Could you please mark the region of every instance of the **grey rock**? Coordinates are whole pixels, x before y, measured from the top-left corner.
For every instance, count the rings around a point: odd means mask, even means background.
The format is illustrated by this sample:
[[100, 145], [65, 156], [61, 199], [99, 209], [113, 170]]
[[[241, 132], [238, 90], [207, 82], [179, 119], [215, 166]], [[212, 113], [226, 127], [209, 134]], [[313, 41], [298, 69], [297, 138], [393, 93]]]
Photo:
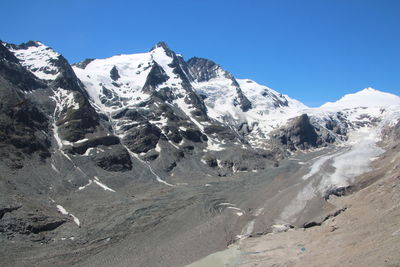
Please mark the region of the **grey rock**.
[[132, 162], [130, 156], [128, 152], [124, 147], [120, 146], [112, 146], [109, 150], [107, 149], [102, 153], [94, 155], [94, 160], [98, 166], [108, 171], [117, 172], [123, 172], [128, 171], [132, 169]]
[[103, 146], [111, 146], [115, 145], [120, 144], [120, 140], [118, 137], [110, 135], [111, 136], [105, 136], [95, 137], [88, 140], [80, 143], [78, 144], [74, 144], [72, 148], [70, 149], [72, 154], [73, 153], [84, 154], [87, 150], [87, 149], [95, 147], [102, 145]]
[[116, 67], [117, 66], [113, 66], [113, 67], [110, 72], [110, 76], [113, 81], [117, 81], [120, 77], [120, 76]]
[[272, 133], [273, 138], [275, 138], [279, 144], [284, 146], [293, 151], [299, 149], [301, 150], [323, 146], [329, 143], [334, 143], [335, 137], [325, 132], [318, 133], [319, 129], [314, 127], [311, 123], [309, 118], [307, 114], [304, 114], [291, 120], [288, 125]]
[[126, 135], [123, 139], [123, 143], [134, 153], [139, 153], [146, 152], [152, 149], [156, 146], [161, 135], [161, 130], [157, 127], [150, 123], [146, 123], [137, 126], [129, 130]]

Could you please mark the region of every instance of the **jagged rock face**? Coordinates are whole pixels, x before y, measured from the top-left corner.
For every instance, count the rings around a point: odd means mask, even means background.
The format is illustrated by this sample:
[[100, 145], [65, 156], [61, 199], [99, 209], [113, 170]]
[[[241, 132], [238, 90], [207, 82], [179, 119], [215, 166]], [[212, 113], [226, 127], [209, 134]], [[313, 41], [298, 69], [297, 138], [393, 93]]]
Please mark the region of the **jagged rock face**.
[[207, 59], [199, 58], [194, 57], [194, 58], [189, 59], [188, 64], [187, 62], [191, 75], [197, 83], [208, 82], [211, 80], [223, 78], [226, 79], [232, 88], [233, 93], [237, 95], [231, 100], [234, 106], [240, 106], [241, 110], [245, 112], [252, 108], [252, 104], [243, 93], [238, 83], [232, 75], [228, 72], [224, 70], [218, 65], [212, 61]]
[[[7, 44], [6, 43], [6, 47], [18, 58], [22, 65], [30, 71], [36, 76], [40, 79], [47, 80], [54, 80], [57, 76], [60, 70], [58, 65], [63, 64], [63, 62], [59, 62], [59, 57], [62, 56], [48, 47], [39, 42], [34, 41], [30, 41], [21, 45]], [[64, 59], [61, 57], [61, 61]]]
[[130, 156], [127, 150], [123, 147], [119, 145], [118, 145], [109, 150], [105, 150], [103, 153], [97, 154], [94, 156], [94, 160], [98, 166], [105, 170], [113, 172], [123, 172], [128, 171], [132, 169], [132, 162], [130, 158]]
[[54, 99], [56, 103], [55, 118], [62, 139], [73, 142], [84, 138], [87, 133], [93, 133], [99, 124], [99, 117], [97, 113], [89, 103], [88, 96], [81, 83], [75, 74], [72, 68], [66, 59], [55, 51], [39, 42], [32, 41], [19, 45], [5, 44], [14, 54], [25, 68], [31, 72], [30, 75], [22, 75], [29, 77], [34, 75], [38, 78], [42, 79], [41, 87], [49, 87], [53, 91], [55, 95]]
[[111, 70], [110, 73], [110, 78], [115, 81], [117, 81], [120, 77], [117, 69], [115, 65]]
[[99, 124], [99, 116], [96, 111], [92, 108], [86, 98], [84, 98], [82, 94], [78, 93], [70, 93], [77, 103], [80, 108], [76, 109], [64, 106], [63, 110], [59, 111], [60, 116], [58, 118], [57, 124], [60, 136], [64, 139], [73, 142], [83, 139], [87, 133], [93, 133], [96, 129]]
[[23, 67], [20, 64], [18, 59], [0, 42], [0, 59], [2, 59], [0, 63], [0, 72], [4, 78], [8, 80], [11, 83], [18, 87], [24, 91], [29, 91], [45, 87], [45, 85], [32, 74]]
[[144, 123], [146, 124], [139, 125], [129, 130], [123, 140], [126, 145], [131, 151], [135, 153], [139, 153], [146, 152], [156, 147], [161, 135], [161, 130], [157, 127], [148, 123]]
[[[0, 60], [0, 119], [0, 141], [3, 147], [1, 153], [3, 158], [8, 158], [11, 165], [18, 168], [23, 166], [18, 159], [24, 158], [24, 154], [29, 155], [38, 151], [42, 159], [50, 156], [49, 150], [50, 144], [50, 140], [47, 135], [48, 131], [49, 123], [48, 119], [41, 109], [36, 106], [30, 99], [25, 98], [23, 91], [19, 86], [41, 84], [34, 77], [26, 73], [26, 70], [21, 67], [17, 60], [5, 52]], [[23, 83], [18, 82], [15, 84], [15, 78], [19, 76], [24, 76]], [[18, 153], [11, 148], [12, 146], [22, 153]], [[0, 45], [0, 50], [4, 50], [4, 46]], [[8, 75], [13, 72], [12, 76]]]
[[87, 68], [85, 67], [94, 60], [96, 60], [92, 58], [88, 58], [80, 62], [72, 64], [71, 66], [83, 69]]
[[162, 68], [163, 67], [159, 66], [155, 61], [147, 77], [146, 82], [143, 87], [143, 91], [147, 93], [151, 93], [154, 92], [157, 87], [158, 86], [167, 81], [169, 78], [168, 76]]
[[304, 114], [294, 119], [285, 127], [272, 134], [272, 135], [279, 143], [285, 146], [290, 150], [294, 151], [299, 149], [301, 150], [323, 146], [325, 146], [329, 143], [333, 143], [335, 139], [334, 136], [328, 135], [330, 134], [319, 135], [316, 128], [312, 125], [309, 118], [307, 114]]
[[[219, 72], [220, 68], [217, 64], [210, 60], [202, 58], [192, 57], [194, 58], [189, 59], [187, 63], [190, 69], [192, 77], [198, 82], [203, 82], [208, 81], [219, 76]], [[230, 77], [226, 74], [226, 76]]]

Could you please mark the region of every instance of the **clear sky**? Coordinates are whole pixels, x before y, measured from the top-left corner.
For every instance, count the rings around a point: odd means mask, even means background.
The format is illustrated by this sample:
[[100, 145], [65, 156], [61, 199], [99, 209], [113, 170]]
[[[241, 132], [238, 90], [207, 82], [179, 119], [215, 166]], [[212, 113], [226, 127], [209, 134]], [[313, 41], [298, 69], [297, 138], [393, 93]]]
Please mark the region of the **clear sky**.
[[0, 39], [8, 42], [19, 43], [31, 40], [40, 40], [61, 53], [72, 63], [88, 58], [102, 58], [123, 53], [135, 53], [147, 51], [158, 41], [166, 41], [175, 52], [183, 54], [186, 59], [195, 56], [212, 59], [239, 78], [249, 78], [299, 100], [310, 106], [317, 106], [327, 101], [333, 101], [348, 93], [371, 87], [400, 95], [400, 0], [184, 0], [121, 1], [83, 0], [14, 0], [2, 2]]

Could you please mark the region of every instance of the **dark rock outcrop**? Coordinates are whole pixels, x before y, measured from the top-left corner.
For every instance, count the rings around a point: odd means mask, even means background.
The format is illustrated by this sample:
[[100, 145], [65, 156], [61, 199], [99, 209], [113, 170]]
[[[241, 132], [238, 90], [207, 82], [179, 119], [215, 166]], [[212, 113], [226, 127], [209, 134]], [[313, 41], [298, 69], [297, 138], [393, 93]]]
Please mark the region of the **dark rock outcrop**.
[[1, 207], [0, 208], [0, 219], [2, 219], [5, 214], [19, 209], [20, 207], [21, 209], [21, 205], [13, 205], [15, 206]]
[[149, 123], [145, 123], [130, 129], [127, 134], [123, 139], [124, 144], [134, 153], [139, 153], [146, 152], [154, 148], [157, 144], [160, 138], [161, 134], [161, 130], [157, 127]]
[[111, 150], [106, 150], [103, 152], [94, 156], [94, 160], [98, 166], [104, 169], [105, 170], [115, 172], [122, 172], [127, 171], [132, 169], [132, 162], [130, 156], [128, 152], [124, 147], [120, 146], [113, 146]]
[[[39, 152], [41, 157], [45, 158], [49, 156], [50, 140], [46, 134], [49, 130], [49, 122], [47, 117], [41, 107], [35, 104], [22, 93], [26, 87], [19, 87], [22, 86], [32, 85], [31, 89], [35, 88], [39, 85], [43, 85], [32, 75], [23, 68], [13, 56], [9, 54], [8, 50], [4, 46], [0, 44], [0, 49], [2, 56], [0, 60], [0, 146], [4, 147], [4, 151], [11, 147], [16, 148], [27, 154], [31, 154], [35, 152]], [[19, 155], [19, 159], [24, 155], [9, 151], [11, 152], [6, 153], [8, 158], [9, 153]], [[24, 77], [22, 80], [19, 80], [19, 76]]]
[[96, 147], [101, 145], [106, 146], [110, 146], [120, 144], [120, 140], [118, 137], [110, 135], [111, 136], [106, 136], [96, 137], [88, 140], [84, 142], [77, 144], [73, 144], [75, 145], [71, 148], [71, 152], [74, 153], [83, 154], [90, 148]]
[[292, 151], [299, 149], [303, 150], [323, 146], [329, 143], [334, 143], [335, 137], [325, 132], [320, 132], [320, 128], [317, 128], [312, 125], [309, 118], [307, 114], [304, 114], [291, 120], [288, 125], [272, 133], [273, 138], [280, 144]]
[[113, 81], [117, 81], [120, 77], [120, 76], [116, 67], [117, 66], [113, 66], [113, 67], [110, 72], [110, 76]]
[[88, 58], [80, 62], [73, 64], [71, 65], [74, 66], [75, 66], [82, 69], [85, 69], [87, 65], [91, 63], [91, 62], [96, 59]]
[[20, 66], [19, 60], [0, 42], [0, 75], [6, 80], [23, 91], [30, 91], [46, 87], [46, 85], [30, 72], [21, 65]]
[[37, 234], [44, 232], [51, 231], [57, 228], [68, 221], [64, 218], [54, 217], [43, 215], [36, 215], [32, 214], [25, 217], [14, 217], [0, 220], [0, 232], [9, 236], [15, 236], [15, 234], [24, 234], [22, 235]]
[[193, 142], [199, 143], [206, 140], [205, 139], [206, 137], [204, 138], [202, 133], [199, 130], [195, 129], [187, 129], [183, 131], [180, 131], [180, 134], [185, 138]]
[[157, 86], [163, 83], [169, 79], [168, 75], [166, 74], [164, 70], [160, 65], [153, 61], [153, 65], [148, 75], [145, 83], [143, 87], [143, 91], [149, 93], [153, 92]]

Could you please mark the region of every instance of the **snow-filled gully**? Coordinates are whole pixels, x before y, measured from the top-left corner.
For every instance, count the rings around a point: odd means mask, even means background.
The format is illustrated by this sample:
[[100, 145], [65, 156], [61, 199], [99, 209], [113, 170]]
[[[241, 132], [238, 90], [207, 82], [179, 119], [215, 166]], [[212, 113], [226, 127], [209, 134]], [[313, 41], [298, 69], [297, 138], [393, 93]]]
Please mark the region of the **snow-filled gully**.
[[[157, 182], [164, 184], [168, 186], [173, 187], [174, 185], [169, 183], [164, 180], [158, 175], [155, 172], [149, 163], [141, 159], [140, 158], [140, 157], [131, 151], [122, 141], [121, 144], [128, 152], [131, 158], [132, 159], [136, 159], [144, 165], [155, 177]], [[112, 126], [112, 130], [114, 135], [119, 137], [121, 141], [123, 136], [119, 135], [115, 132], [115, 124], [113, 120], [110, 112], [107, 112], [109, 120], [110, 120]]]
[[[54, 95], [53, 100], [55, 101], [56, 105], [53, 115], [53, 127], [54, 137], [57, 143], [58, 148], [57, 150], [72, 164], [74, 168], [84, 176], [89, 177], [82, 169], [75, 164], [69, 155], [68, 155], [62, 150], [63, 144], [63, 142], [61, 138], [58, 133], [58, 127], [56, 124], [57, 118], [56, 120], [57, 113], [61, 112], [61, 107], [62, 103], [59, 95], [53, 90]], [[94, 176], [93, 179], [89, 179], [89, 181], [87, 185], [78, 188], [79, 191], [85, 188], [93, 183], [93, 182], [106, 191], [114, 192], [116, 191], [112, 189], [100, 181], [98, 177]], [[55, 172], [59, 173], [61, 171], [52, 163], [51, 162], [51, 167]]]
[[157, 182], [164, 184], [168, 186], [173, 187], [174, 185], [169, 183], [164, 180], [158, 175], [156, 174], [150, 164], [143, 160], [137, 155], [129, 150], [125, 145], [123, 145], [127, 150], [131, 156], [131, 157], [136, 159], [141, 162], [144, 166], [146, 166], [149, 170], [155, 177]]

